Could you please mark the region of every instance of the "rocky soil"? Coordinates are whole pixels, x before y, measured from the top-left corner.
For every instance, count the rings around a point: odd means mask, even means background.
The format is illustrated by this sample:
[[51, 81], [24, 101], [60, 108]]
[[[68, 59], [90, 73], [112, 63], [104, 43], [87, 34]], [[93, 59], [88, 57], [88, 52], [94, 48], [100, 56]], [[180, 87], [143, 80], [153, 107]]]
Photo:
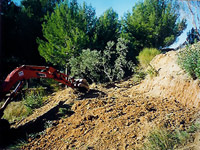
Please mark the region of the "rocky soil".
[[90, 149], [100, 150], [107, 149], [137, 149], [143, 146], [144, 143], [149, 132], [154, 128], [165, 127], [169, 130], [173, 131], [175, 129], [183, 130], [199, 119], [199, 95], [200, 91], [198, 82], [191, 79], [180, 69], [176, 63], [176, 52], [171, 51], [167, 53], [156, 56], [150, 64], [158, 71], [158, 76], [151, 78], [147, 75], [146, 79], [136, 86], [132, 78], [126, 81], [104, 85], [91, 85], [91, 89], [89, 93], [82, 95], [77, 94], [71, 89], [66, 89], [53, 94], [46, 105], [36, 111], [31, 116], [12, 126], [14, 128], [19, 128], [25, 125], [31, 121], [33, 122], [40, 116], [46, 114], [54, 108], [59, 107], [62, 103], [62, 106], [70, 106], [70, 113], [64, 117], [58, 119], [54, 119], [51, 126], [47, 128], [44, 132], [35, 138], [28, 138], [29, 143], [22, 147], [25, 149], [79, 149], [83, 150]]

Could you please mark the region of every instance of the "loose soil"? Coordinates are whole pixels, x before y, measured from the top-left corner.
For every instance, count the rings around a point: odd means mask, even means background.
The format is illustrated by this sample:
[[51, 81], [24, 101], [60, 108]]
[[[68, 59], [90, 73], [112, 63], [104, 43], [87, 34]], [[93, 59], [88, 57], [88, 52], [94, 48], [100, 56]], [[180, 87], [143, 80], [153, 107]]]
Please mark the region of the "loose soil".
[[[47, 104], [41, 108], [36, 110], [31, 116], [11, 126], [16, 129], [22, 127], [31, 122], [38, 119], [38, 117], [43, 116], [53, 109], [64, 105], [71, 106], [71, 113], [66, 113], [66, 116], [61, 118], [53, 118], [52, 125], [36, 138], [28, 138], [29, 143], [22, 147], [22, 149], [53, 149], [79, 149], [83, 150], [90, 149], [100, 150], [109, 149], [117, 149], [121, 150], [126, 149], [137, 149], [142, 147], [150, 131], [154, 128], [164, 127], [171, 131], [176, 129], [185, 130], [193, 123], [199, 120], [199, 96], [200, 90], [198, 84], [198, 82], [191, 79], [180, 69], [176, 63], [176, 52], [172, 51], [167, 53], [156, 56], [151, 63], [151, 64], [159, 73], [157, 77], [153, 77], [152, 80], [148, 75], [142, 83], [135, 85], [133, 79], [105, 85], [96, 85], [94, 84], [90, 86], [91, 90], [84, 95], [78, 94], [71, 89], [66, 89], [53, 94], [50, 96]], [[59, 112], [55, 111], [54, 114]]]

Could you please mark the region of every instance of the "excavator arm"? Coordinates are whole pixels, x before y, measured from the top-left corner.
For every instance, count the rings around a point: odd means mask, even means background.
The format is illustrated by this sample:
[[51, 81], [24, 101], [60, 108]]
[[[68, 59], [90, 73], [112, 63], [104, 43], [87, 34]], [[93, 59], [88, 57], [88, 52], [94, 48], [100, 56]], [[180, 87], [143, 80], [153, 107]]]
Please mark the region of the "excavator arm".
[[18, 83], [18, 84], [7, 99], [3, 106], [0, 109], [0, 119], [3, 115], [3, 112], [7, 106], [11, 101], [12, 98], [15, 97], [16, 93], [21, 90], [21, 89], [23, 86], [24, 80], [35, 78], [46, 78], [53, 79], [59, 82], [72, 88], [77, 88], [83, 91], [88, 91], [89, 89], [89, 87], [87, 81], [84, 79], [77, 79], [69, 78], [69, 76], [65, 74], [60, 72], [54, 68], [53, 67], [39, 66], [32, 66], [25, 65], [18, 67], [9, 74], [3, 83], [0, 87], [0, 101], [5, 98], [7, 93], [10, 93], [11, 88]]

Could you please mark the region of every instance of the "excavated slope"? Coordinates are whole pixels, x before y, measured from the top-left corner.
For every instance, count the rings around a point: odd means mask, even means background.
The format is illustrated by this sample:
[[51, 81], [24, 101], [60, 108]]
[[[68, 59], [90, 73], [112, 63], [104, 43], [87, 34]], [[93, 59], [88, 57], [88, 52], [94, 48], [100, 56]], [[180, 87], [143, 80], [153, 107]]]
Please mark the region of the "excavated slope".
[[151, 64], [158, 72], [158, 76], [153, 78], [154, 79], [150, 79], [150, 77], [146, 78], [141, 84], [134, 88], [140, 92], [145, 93], [148, 95], [152, 95], [164, 97], [170, 99], [175, 99], [187, 106], [192, 106], [199, 107], [200, 103], [200, 93], [199, 80], [194, 80], [192, 79], [178, 66], [177, 61], [177, 52], [175, 51], [170, 51], [169, 53], [157, 55], [152, 61]]
[[61, 91], [50, 97], [50, 101], [51, 105], [47, 105], [37, 111], [37, 114], [33, 114], [32, 117], [39, 115], [39, 113], [54, 105], [54, 101], [58, 102], [62, 101], [67, 104], [74, 103], [72, 107], [74, 114], [68, 117], [54, 121], [53, 126], [47, 129], [36, 139], [29, 139], [29, 143], [22, 148], [25, 149], [77, 149], [82, 149], [80, 150], [93, 149], [101, 150], [108, 149], [136, 149], [142, 146], [150, 130], [155, 127], [165, 127], [169, 130], [173, 130], [176, 128], [183, 130], [193, 123], [199, 116], [198, 111], [199, 99], [198, 95], [199, 91], [198, 83], [189, 78], [175, 63], [176, 57], [176, 52], [167, 52], [169, 53], [158, 55], [152, 62], [152, 66], [156, 68], [159, 72], [158, 76], [151, 79], [148, 76], [140, 85], [134, 86], [132, 79], [122, 82], [107, 86], [100, 85], [92, 86], [91, 90], [88, 94], [79, 96], [75, 94], [69, 89]]

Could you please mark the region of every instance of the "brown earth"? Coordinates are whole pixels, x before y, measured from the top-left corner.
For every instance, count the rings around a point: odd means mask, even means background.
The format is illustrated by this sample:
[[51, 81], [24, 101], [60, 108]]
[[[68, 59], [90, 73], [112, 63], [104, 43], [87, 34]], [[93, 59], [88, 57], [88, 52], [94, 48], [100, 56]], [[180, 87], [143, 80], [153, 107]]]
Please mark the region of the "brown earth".
[[91, 85], [91, 91], [85, 95], [77, 95], [70, 89], [66, 89], [58, 92], [49, 97], [49, 102], [43, 107], [35, 111], [34, 114], [12, 127], [17, 128], [27, 123], [31, 120], [35, 120], [41, 115], [46, 113], [61, 102], [71, 105], [74, 112], [71, 116], [56, 120], [54, 122], [52, 127], [46, 129], [46, 131], [36, 139], [29, 139], [29, 143], [22, 148], [25, 149], [79, 149], [83, 150], [90, 149], [137, 149], [143, 145], [148, 134], [153, 128], [163, 127], [163, 126], [172, 131], [177, 128], [183, 130], [199, 119], [199, 93], [200, 91], [198, 82], [191, 79], [180, 69], [176, 63], [176, 52], [171, 51], [167, 53], [156, 56], [150, 64], [159, 72], [158, 76], [150, 79], [149, 75], [140, 85], [135, 85], [132, 79], [118, 83], [106, 85]]

